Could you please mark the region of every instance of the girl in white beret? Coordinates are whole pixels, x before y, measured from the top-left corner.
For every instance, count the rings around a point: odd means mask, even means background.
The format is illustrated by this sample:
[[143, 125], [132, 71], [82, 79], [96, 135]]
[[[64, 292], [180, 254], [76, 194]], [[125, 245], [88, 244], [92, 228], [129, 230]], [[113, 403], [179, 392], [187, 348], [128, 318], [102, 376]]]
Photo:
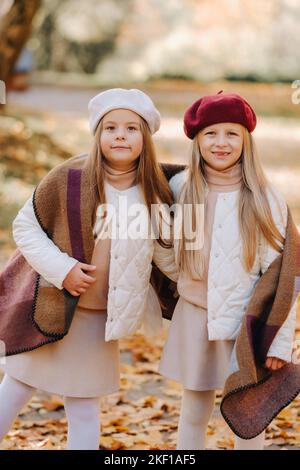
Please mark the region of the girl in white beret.
[[[163, 269], [164, 261], [168, 266], [169, 246], [159, 231], [158, 241], [149, 235], [148, 226], [151, 205], [161, 203], [172, 204], [172, 199], [166, 178], [156, 159], [152, 136], [160, 127], [160, 115], [150, 98], [138, 89], [111, 89], [97, 95], [88, 103], [90, 128], [95, 138], [91, 153], [76, 156], [57, 166], [40, 182], [13, 222], [13, 235], [18, 247], [0, 277], [0, 338], [6, 349], [6, 357], [2, 358], [2, 368], [5, 373], [0, 389], [0, 440], [6, 435], [19, 412], [32, 396], [36, 388], [63, 396], [68, 425], [67, 449], [98, 449], [100, 436], [100, 397], [119, 391], [119, 354], [118, 339], [133, 333], [143, 326], [146, 333], [155, 334], [161, 326], [161, 310], [159, 301], [149, 281], [152, 268], [152, 259]], [[173, 273], [166, 271], [171, 278]]]
[[[216, 390], [222, 389], [230, 373], [230, 380], [227, 384], [232, 397], [239, 390], [244, 392], [243, 399], [237, 400], [230, 416], [224, 400], [221, 409], [232, 429], [238, 429], [235, 442], [235, 449], [263, 449], [264, 437], [262, 430], [283, 406], [276, 403], [282, 395], [284, 407], [297, 393], [297, 384], [293, 381], [282, 387], [283, 379], [278, 380], [276, 387], [263, 389], [255, 386], [265, 381], [296, 372], [290, 364], [295, 329], [297, 286], [292, 277], [278, 295], [283, 305], [271, 323], [257, 314], [265, 314], [274, 299], [274, 294], [267, 303], [255, 301], [266, 293], [258, 290], [252, 300], [254, 288], [259, 278], [273, 290], [277, 278], [268, 283], [263, 275], [282, 250], [286, 234], [288, 208], [281, 194], [268, 183], [255, 149], [251, 133], [256, 126], [256, 116], [249, 104], [239, 95], [221, 93], [202, 97], [186, 110], [184, 118], [185, 133], [192, 141], [189, 167], [171, 178], [170, 184], [175, 200], [181, 209], [189, 205], [193, 212], [183, 212], [182, 223], [173, 231], [178, 235], [174, 241], [176, 262], [179, 274], [177, 288], [180, 296], [174, 312], [159, 368], [161, 374], [182, 384], [183, 393], [178, 432], [178, 449], [205, 449], [207, 426], [214, 408]], [[255, 341], [248, 346], [249, 338], [255, 338], [256, 328], [261, 318], [264, 325], [262, 336], [262, 363], [253, 361]], [[240, 333], [245, 342], [236, 344], [239, 362], [236, 362], [235, 341]], [[245, 324], [244, 315], [251, 299], [251, 308]], [[194, 233], [199, 235], [193, 246], [188, 247]], [[288, 386], [296, 388], [287, 398]], [[235, 415], [239, 415], [238, 424], [232, 425]], [[276, 412], [270, 415], [273, 404]], [[291, 256], [291, 270], [294, 260]], [[273, 268], [278, 270], [278, 262]], [[253, 376], [253, 386], [249, 387]]]

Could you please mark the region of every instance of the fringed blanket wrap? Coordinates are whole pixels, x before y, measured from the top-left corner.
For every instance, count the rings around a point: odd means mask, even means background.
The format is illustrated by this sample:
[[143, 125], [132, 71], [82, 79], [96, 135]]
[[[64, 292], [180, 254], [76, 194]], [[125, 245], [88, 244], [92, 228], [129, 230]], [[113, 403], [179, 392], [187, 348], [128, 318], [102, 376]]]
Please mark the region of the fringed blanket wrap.
[[244, 439], [250, 439], [262, 432], [276, 415], [296, 397], [300, 390], [300, 365], [292, 363], [286, 365], [277, 371], [271, 372], [263, 367], [269, 348], [276, 334], [286, 319], [297, 298], [300, 288], [300, 236], [291, 216], [289, 209], [284, 249], [272, 263], [256, 284], [243, 320], [240, 332], [236, 342], [232, 364], [235, 364], [235, 371], [230, 374], [226, 382], [221, 403], [222, 415], [236, 435]]
[[[68, 333], [79, 297], [73, 296], [65, 289], [60, 290], [41, 277], [28, 263], [18, 248], [9, 260], [0, 276], [0, 331], [1, 355], [9, 356], [31, 350], [61, 339]], [[34, 191], [33, 202], [36, 217], [41, 227], [47, 235], [60, 249], [79, 261], [85, 263], [90, 263], [94, 247], [94, 242], [92, 221], [93, 205], [87, 189], [89, 185], [88, 174], [86, 168], [87, 154], [72, 157], [56, 167], [43, 178]], [[168, 179], [183, 168], [182, 166], [163, 164], [162, 168]]]

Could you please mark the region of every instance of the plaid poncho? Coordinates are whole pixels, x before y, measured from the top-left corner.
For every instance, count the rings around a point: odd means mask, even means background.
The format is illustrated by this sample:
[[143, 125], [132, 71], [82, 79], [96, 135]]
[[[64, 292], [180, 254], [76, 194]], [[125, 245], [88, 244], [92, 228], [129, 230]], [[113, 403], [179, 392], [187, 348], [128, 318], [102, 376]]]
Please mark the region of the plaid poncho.
[[284, 322], [300, 291], [300, 235], [292, 219], [289, 209], [284, 249], [272, 263], [261, 277], [256, 285], [243, 320], [240, 332], [235, 345], [233, 362], [236, 370], [229, 376], [225, 384], [221, 406], [222, 415], [236, 435], [245, 439], [250, 439], [262, 432], [276, 415], [296, 397], [300, 390], [300, 365], [291, 363], [276, 371], [272, 372], [263, 367], [268, 351], [277, 332]]
[[[79, 297], [73, 296], [65, 289], [61, 290], [43, 280], [39, 274], [29, 265], [18, 248], [9, 260], [0, 276], [0, 340], [5, 344], [5, 355], [12, 355], [31, 350], [61, 339], [68, 333]], [[94, 207], [88, 190], [89, 186], [88, 174], [86, 169], [87, 155], [83, 154], [72, 158], [57, 166], [46, 175], [34, 190], [33, 204], [36, 217], [41, 227], [49, 237], [61, 250], [81, 262], [90, 264], [94, 247], [94, 242], [92, 216]], [[183, 168], [179, 165], [171, 165], [163, 164], [162, 168], [168, 179]]]

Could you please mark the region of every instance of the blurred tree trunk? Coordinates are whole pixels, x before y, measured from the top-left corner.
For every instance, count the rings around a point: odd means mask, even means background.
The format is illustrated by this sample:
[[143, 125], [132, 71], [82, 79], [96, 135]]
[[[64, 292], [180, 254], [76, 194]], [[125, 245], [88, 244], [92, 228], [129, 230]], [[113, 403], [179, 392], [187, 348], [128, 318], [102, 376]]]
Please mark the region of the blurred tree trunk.
[[14, 65], [28, 38], [31, 32], [31, 26], [33, 18], [40, 5], [40, 0], [15, 0], [12, 6], [6, 15], [0, 18], [0, 79], [7, 83], [12, 73]]

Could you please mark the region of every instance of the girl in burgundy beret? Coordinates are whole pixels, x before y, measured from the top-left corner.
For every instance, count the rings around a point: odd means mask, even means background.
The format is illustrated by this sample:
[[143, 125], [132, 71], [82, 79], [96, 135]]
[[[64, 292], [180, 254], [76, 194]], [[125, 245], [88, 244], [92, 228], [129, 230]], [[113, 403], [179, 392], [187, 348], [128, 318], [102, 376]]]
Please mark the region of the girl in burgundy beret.
[[[254, 145], [252, 133], [256, 125], [256, 115], [247, 101], [237, 94], [220, 92], [215, 95], [202, 97], [186, 110], [184, 117], [184, 129], [187, 136], [192, 140], [189, 167], [172, 178], [169, 183], [180, 208], [191, 207], [191, 211], [183, 212], [183, 222], [178, 229], [180, 236], [174, 239], [175, 259], [179, 274], [177, 287], [180, 297], [174, 312], [159, 368], [161, 374], [182, 384], [184, 388], [178, 432], [178, 449], [204, 449], [207, 426], [214, 408], [215, 390], [223, 388], [226, 378], [235, 367], [233, 351], [247, 305], [259, 278], [281, 251], [285, 238], [287, 219], [287, 206], [281, 194], [268, 183]], [[264, 367], [274, 371], [291, 361], [295, 325], [296, 311], [294, 304], [285, 322], [278, 332], [268, 352]], [[235, 449], [262, 449], [264, 444], [264, 432], [247, 441], [236, 436]], [[187, 248], [191, 233], [198, 233], [198, 242]]]

